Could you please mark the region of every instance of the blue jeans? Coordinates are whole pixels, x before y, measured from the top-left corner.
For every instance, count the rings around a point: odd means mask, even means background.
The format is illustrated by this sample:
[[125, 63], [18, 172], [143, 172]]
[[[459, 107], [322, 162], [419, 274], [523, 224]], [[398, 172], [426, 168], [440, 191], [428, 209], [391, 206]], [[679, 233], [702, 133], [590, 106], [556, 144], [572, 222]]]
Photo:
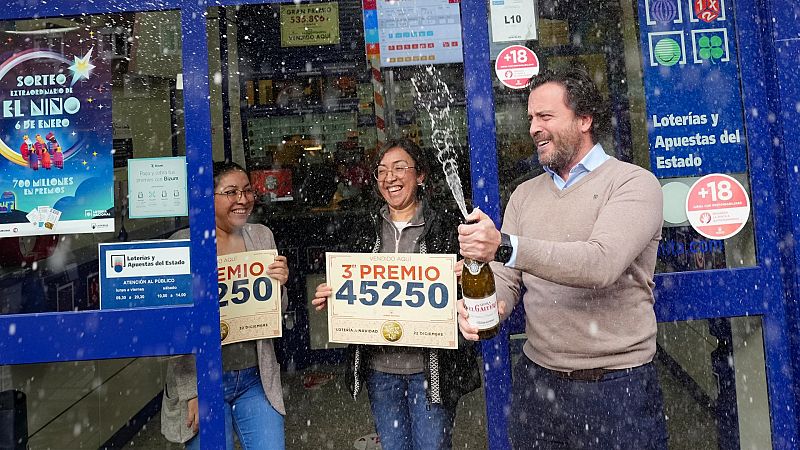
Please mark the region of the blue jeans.
[[390, 374], [372, 370], [367, 379], [367, 388], [374, 420], [383, 450], [446, 450], [451, 448], [452, 429], [454, 425], [455, 411], [438, 404], [428, 403], [425, 391], [426, 380], [424, 373], [405, 375]]
[[509, 432], [514, 449], [572, 450], [577, 449], [608, 450], [667, 450], [667, 434], [662, 395], [655, 366], [651, 363], [629, 369], [606, 374], [599, 381], [581, 381], [562, 378], [553, 372], [534, 363], [523, 354], [514, 369], [512, 388], [512, 405], [509, 420]]
[[[284, 429], [284, 417], [274, 409], [267, 399], [262, 386], [258, 368], [254, 367], [241, 370], [227, 371], [223, 373], [225, 430], [226, 434], [226, 450], [234, 450], [233, 432], [235, 431], [243, 450], [284, 450], [285, 446]], [[200, 450], [199, 438], [195, 436], [184, 446], [188, 450]]]

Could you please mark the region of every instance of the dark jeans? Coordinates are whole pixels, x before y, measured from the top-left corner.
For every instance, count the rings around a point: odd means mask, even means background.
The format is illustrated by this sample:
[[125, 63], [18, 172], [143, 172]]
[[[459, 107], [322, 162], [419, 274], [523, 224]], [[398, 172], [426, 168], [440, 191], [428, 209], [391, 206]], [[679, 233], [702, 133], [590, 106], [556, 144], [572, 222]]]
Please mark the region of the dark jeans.
[[[233, 431], [237, 434], [242, 450], [285, 450], [284, 423], [284, 417], [274, 409], [267, 398], [262, 386], [260, 375], [257, 366], [245, 369], [228, 371], [223, 372], [225, 430], [226, 434], [226, 450], [234, 450], [234, 444]], [[200, 438], [196, 436], [185, 444], [186, 450], [200, 450]]]
[[662, 395], [656, 370], [653, 363], [604, 375], [599, 381], [579, 381], [562, 378], [555, 373], [536, 364], [523, 354], [513, 371], [512, 406], [509, 421], [510, 435], [513, 449], [532, 449], [573, 450], [577, 449], [652, 450], [667, 450], [667, 436]]
[[425, 387], [426, 383], [425, 374], [401, 375], [372, 371], [368, 377], [367, 388], [377, 431], [383, 450], [450, 450], [455, 411], [438, 404], [429, 404], [426, 398]]

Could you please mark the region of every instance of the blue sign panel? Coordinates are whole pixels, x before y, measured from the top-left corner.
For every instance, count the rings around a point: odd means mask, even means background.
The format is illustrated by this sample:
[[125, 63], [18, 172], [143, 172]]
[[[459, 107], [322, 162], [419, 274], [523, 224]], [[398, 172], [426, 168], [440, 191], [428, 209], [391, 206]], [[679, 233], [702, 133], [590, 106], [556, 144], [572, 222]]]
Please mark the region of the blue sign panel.
[[639, 8], [649, 146], [652, 172], [659, 178], [686, 176], [698, 176], [711, 173], [741, 173], [747, 170], [741, 91], [731, 7], [726, 0], [640, 0]]
[[120, 309], [144, 307], [153, 307], [191, 303], [190, 240], [164, 240], [125, 243], [99, 244], [100, 302], [100, 309]]

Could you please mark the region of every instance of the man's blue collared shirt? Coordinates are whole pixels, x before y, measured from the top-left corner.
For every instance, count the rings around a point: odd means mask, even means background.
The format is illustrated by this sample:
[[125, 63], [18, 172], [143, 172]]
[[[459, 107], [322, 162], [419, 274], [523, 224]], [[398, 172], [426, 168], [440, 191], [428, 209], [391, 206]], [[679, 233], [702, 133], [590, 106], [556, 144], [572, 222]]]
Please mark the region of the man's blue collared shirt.
[[565, 189], [574, 184], [584, 177], [589, 173], [597, 168], [610, 158], [605, 152], [600, 143], [596, 143], [592, 148], [587, 155], [570, 170], [567, 181], [563, 180], [558, 174], [545, 165], [543, 168], [551, 177], [559, 190]]
[[[557, 173], [553, 171], [547, 166], [542, 167], [551, 177], [559, 190], [563, 190], [574, 184], [608, 160], [610, 156], [606, 154], [600, 143], [596, 143], [586, 156], [571, 169], [567, 181], [563, 180]], [[508, 267], [514, 267], [517, 255], [518, 241], [518, 237], [512, 234], [510, 238], [512, 249], [512, 254], [510, 260], [504, 265]]]

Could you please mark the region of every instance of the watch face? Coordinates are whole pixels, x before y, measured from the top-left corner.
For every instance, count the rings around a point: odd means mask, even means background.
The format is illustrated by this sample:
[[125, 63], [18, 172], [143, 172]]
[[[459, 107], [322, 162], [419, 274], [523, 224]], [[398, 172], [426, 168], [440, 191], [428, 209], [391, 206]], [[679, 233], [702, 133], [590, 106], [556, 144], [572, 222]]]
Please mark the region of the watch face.
[[498, 249], [495, 256], [495, 260], [499, 262], [507, 263], [510, 259], [514, 248], [509, 245], [501, 245]]

